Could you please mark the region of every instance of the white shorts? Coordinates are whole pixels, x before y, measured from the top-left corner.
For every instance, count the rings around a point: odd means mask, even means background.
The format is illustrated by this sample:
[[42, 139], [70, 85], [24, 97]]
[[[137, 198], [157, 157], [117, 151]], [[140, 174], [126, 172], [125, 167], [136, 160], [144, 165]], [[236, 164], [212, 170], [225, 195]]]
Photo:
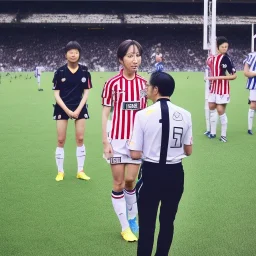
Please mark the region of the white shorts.
[[250, 90], [249, 96], [249, 100], [252, 101], [256, 101], [256, 90]]
[[228, 94], [221, 95], [214, 93], [210, 93], [208, 98], [208, 102], [211, 103], [222, 104], [226, 104], [230, 102], [230, 95]]
[[113, 164], [128, 164], [126, 163], [135, 164], [141, 164], [141, 160], [133, 160], [130, 155], [130, 152], [128, 148], [128, 140], [119, 140], [109, 139], [111, 145], [113, 149], [113, 157], [112, 157], [109, 159], [106, 158], [104, 154], [103, 157], [108, 163]]

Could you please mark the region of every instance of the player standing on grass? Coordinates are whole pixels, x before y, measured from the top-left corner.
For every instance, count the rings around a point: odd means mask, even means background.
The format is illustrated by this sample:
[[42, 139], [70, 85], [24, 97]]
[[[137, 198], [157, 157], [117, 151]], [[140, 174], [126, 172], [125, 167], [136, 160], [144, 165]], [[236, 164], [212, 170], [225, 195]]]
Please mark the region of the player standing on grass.
[[[137, 74], [138, 69], [140, 65], [143, 51], [142, 47], [137, 41], [131, 40], [125, 40], [118, 46], [117, 55], [119, 61], [123, 67], [119, 74], [108, 80], [104, 86], [102, 94], [102, 103], [103, 107], [102, 114], [102, 133], [104, 152], [104, 156], [110, 164], [113, 178], [112, 203], [117, 216], [118, 216], [122, 229], [121, 234], [124, 240], [131, 242], [138, 240], [134, 233], [138, 233], [138, 227], [136, 219], [137, 213], [137, 203], [135, 185], [135, 181], [137, 177], [141, 160], [132, 160], [128, 148], [128, 142], [132, 132], [133, 124], [136, 112], [146, 107], [146, 95], [145, 88], [146, 80]], [[107, 124], [110, 113], [111, 107], [113, 105], [112, 125], [108, 137], [107, 132]], [[128, 220], [127, 217], [127, 210], [128, 212]]]
[[[205, 81], [205, 114], [206, 126], [206, 130], [204, 133], [204, 135], [208, 136], [211, 134], [210, 129], [211, 131], [210, 118], [210, 113], [208, 99], [210, 91], [212, 81], [206, 80]], [[208, 57], [206, 62], [205, 77], [205, 78], [210, 76], [210, 73], [212, 69], [212, 60], [213, 56], [209, 51]], [[214, 130], [216, 130], [217, 122], [218, 117], [217, 110], [215, 110], [215, 114], [214, 112], [216, 123], [215, 121], [215, 126]]]
[[35, 78], [37, 78], [38, 87], [38, 91], [43, 91], [43, 89], [41, 87], [41, 76], [42, 72], [46, 71], [45, 70], [44, 67], [40, 66], [37, 66], [35, 69], [34, 74]]
[[[207, 137], [212, 138], [216, 138], [216, 123], [215, 110], [216, 108], [220, 118], [221, 128], [221, 133], [220, 142], [227, 142], [226, 134], [227, 130], [227, 125], [228, 121], [226, 113], [226, 106], [230, 101], [230, 91], [229, 80], [233, 80], [237, 77], [235, 68], [231, 59], [227, 54], [229, 43], [228, 45], [228, 40], [224, 37], [217, 37], [217, 47], [218, 53], [216, 56], [212, 56], [212, 65], [211, 76], [205, 79], [212, 81], [211, 86], [210, 92], [208, 100], [209, 104], [210, 114], [211, 134]], [[230, 73], [227, 76], [226, 72]]]
[[249, 93], [249, 101], [250, 107], [248, 113], [248, 134], [253, 135], [252, 131], [253, 123], [254, 116], [256, 108], [256, 52], [252, 52], [254, 53], [250, 53], [244, 61], [244, 75], [248, 78], [247, 82], [246, 87], [250, 92]]
[[68, 122], [68, 119], [75, 119], [75, 124], [76, 138], [77, 148], [76, 153], [78, 166], [77, 173], [77, 179], [87, 180], [91, 179], [84, 172], [84, 166], [86, 151], [84, 143], [85, 119], [88, 119], [89, 117], [86, 105], [90, 88], [92, 88], [91, 77], [90, 73], [88, 71], [86, 66], [83, 66], [78, 63], [81, 55], [81, 47], [77, 41], [70, 41], [65, 48], [65, 56], [68, 63], [61, 67], [55, 72], [53, 80], [53, 87], [56, 104], [54, 110], [53, 119], [56, 120], [57, 126], [58, 143], [55, 156], [58, 170], [58, 174], [55, 181], [62, 181], [64, 177], [64, 170], [63, 166], [64, 160], [64, 147]]

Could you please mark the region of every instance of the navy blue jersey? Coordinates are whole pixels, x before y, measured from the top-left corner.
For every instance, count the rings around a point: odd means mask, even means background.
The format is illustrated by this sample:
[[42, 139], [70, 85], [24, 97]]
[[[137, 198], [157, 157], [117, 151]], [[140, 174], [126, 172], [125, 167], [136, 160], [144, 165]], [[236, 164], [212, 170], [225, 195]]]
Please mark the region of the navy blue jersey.
[[66, 105], [79, 105], [83, 96], [84, 90], [92, 88], [91, 76], [86, 66], [83, 66], [79, 64], [78, 70], [73, 74], [68, 68], [66, 63], [65, 65], [61, 67], [54, 73], [53, 84], [53, 90], [59, 90], [60, 92], [60, 96], [63, 101]]

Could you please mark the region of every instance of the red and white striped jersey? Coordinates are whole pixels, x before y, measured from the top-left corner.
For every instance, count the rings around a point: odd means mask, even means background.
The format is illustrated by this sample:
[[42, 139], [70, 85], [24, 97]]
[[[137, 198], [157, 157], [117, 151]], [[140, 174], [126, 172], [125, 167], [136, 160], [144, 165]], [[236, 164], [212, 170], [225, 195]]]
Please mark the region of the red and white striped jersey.
[[134, 122], [135, 114], [140, 110], [145, 108], [147, 103], [146, 92], [146, 80], [137, 74], [133, 80], [127, 80], [123, 75], [123, 70], [121, 70], [120, 73], [109, 80], [105, 84], [102, 93], [102, 105], [106, 106], [113, 107], [112, 122], [112, 126], [111, 131], [109, 137], [112, 139], [125, 139], [129, 140], [132, 132]]
[[[227, 70], [229, 74], [234, 74], [236, 71], [232, 61], [228, 55], [218, 54], [220, 55], [212, 56], [214, 55], [209, 56], [207, 60], [207, 64], [209, 67], [211, 72], [211, 76], [215, 77], [222, 76], [226, 76], [226, 72]], [[230, 90], [229, 81], [227, 80], [223, 80], [219, 79], [221, 80], [213, 80], [211, 84], [210, 93], [214, 93], [219, 95], [230, 94]]]

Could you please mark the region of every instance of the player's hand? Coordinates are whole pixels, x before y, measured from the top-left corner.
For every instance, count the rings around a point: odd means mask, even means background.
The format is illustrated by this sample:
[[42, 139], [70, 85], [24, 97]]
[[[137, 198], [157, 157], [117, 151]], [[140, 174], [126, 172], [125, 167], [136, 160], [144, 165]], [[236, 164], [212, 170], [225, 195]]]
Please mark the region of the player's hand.
[[73, 113], [73, 117], [77, 119], [80, 113], [80, 112], [77, 108]]
[[68, 110], [66, 114], [72, 119], [74, 118], [74, 112], [70, 110]]
[[107, 159], [111, 159], [109, 158], [113, 157], [113, 149], [110, 143], [106, 143], [105, 145], [104, 143], [104, 154]]

